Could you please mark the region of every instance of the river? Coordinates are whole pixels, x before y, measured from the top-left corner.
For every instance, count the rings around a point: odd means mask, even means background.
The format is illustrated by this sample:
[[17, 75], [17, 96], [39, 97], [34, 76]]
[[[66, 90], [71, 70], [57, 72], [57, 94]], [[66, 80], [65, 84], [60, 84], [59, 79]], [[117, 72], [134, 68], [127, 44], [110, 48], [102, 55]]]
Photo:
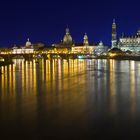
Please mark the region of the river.
[[105, 60], [62, 60], [58, 59], [48, 60], [39, 60], [39, 64], [34, 61], [30, 62], [18, 59], [14, 61], [14, 65], [5, 66], [1, 68], [2, 73], [0, 76], [0, 137], [2, 140], [13, 139], [18, 139], [57, 140], [68, 139], [75, 140], [106, 139], [104, 138], [113, 139], [123, 139], [134, 138], [140, 135], [139, 131], [140, 129], [140, 61], [127, 61]]

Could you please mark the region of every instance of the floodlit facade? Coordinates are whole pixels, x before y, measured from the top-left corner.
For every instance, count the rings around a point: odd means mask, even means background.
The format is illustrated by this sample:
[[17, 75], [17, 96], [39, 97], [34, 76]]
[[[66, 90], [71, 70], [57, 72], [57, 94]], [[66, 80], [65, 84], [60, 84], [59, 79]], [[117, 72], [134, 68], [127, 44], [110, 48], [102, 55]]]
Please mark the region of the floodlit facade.
[[65, 34], [62, 41], [59, 43], [51, 45], [54, 47], [53, 52], [56, 53], [93, 53], [93, 51], [95, 47], [93, 44], [89, 44], [88, 37], [86, 33], [85, 34], [83, 38], [83, 43], [74, 43], [71, 34], [70, 36], [70, 32], [69, 28], [66, 28]]
[[26, 43], [24, 47], [20, 47], [20, 48], [15, 45], [12, 49], [12, 54], [29, 54], [34, 53], [34, 49], [32, 44], [29, 39], [30, 38], [28, 38]]
[[137, 34], [133, 36], [128, 36], [122, 35], [122, 36], [119, 40], [118, 44], [118, 48], [119, 48], [124, 51], [129, 51], [127, 50], [134, 52], [140, 52], [140, 30], [138, 30]]
[[64, 36], [63, 41], [63, 45], [67, 46], [68, 44], [68, 46], [73, 44], [72, 36], [70, 34], [69, 28], [66, 28], [66, 34]]
[[24, 48], [20, 48], [14, 47], [12, 53], [15, 54], [27, 54], [34, 53], [34, 49]]
[[100, 54], [104, 53], [108, 51], [108, 47], [106, 45], [105, 47], [102, 41], [100, 41], [100, 42], [96, 47], [94, 51], [94, 54], [98, 55], [102, 55]]
[[53, 44], [52, 43], [53, 50], [50, 52], [55, 53], [69, 53], [71, 49], [71, 47], [73, 44], [73, 40], [71, 34], [70, 36], [70, 32], [69, 28], [66, 28], [64, 38], [63, 36], [63, 40], [61, 40], [61, 42]]
[[117, 35], [116, 26], [117, 28], [115, 20], [113, 20], [112, 29], [112, 39], [111, 43], [112, 41], [112, 47], [110, 48], [118, 48], [122, 50], [123, 51], [139, 52], [140, 52], [140, 28], [135, 35], [131, 36], [130, 35], [128, 36], [127, 34], [127, 36], [123, 34], [119, 39], [118, 41], [117, 39]]
[[83, 39], [83, 43], [79, 44], [74, 44], [72, 47], [72, 48], [71, 52], [74, 53], [91, 53], [89, 54], [93, 53], [93, 49], [94, 50], [96, 46], [92, 45], [94, 44], [89, 44], [88, 37], [86, 33], [85, 34]]

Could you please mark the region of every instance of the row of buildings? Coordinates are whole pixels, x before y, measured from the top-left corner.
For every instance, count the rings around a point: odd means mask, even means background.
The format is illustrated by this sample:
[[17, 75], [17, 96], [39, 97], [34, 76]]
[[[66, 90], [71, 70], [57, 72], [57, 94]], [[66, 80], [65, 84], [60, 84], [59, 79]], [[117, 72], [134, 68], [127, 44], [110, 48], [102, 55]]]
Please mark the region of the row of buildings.
[[[101, 41], [98, 43], [89, 43], [88, 37], [86, 33], [85, 33], [83, 38], [83, 42], [79, 43], [75, 43], [73, 40], [72, 36], [71, 36], [69, 28], [66, 28], [65, 34], [62, 41], [61, 42], [52, 44], [53, 45], [43, 50], [45, 51], [45, 50], [49, 53], [73, 53], [80, 54], [78, 53], [85, 54], [94, 54], [99, 55], [109, 50], [110, 48], [110, 47], [104, 45], [102, 41]], [[117, 28], [115, 20], [113, 20], [112, 29], [112, 43], [111, 48], [115, 48], [121, 49], [123, 51], [129, 51], [136, 52], [140, 52], [140, 31], [139, 29], [135, 36], [130, 36], [122, 35], [117, 41], [117, 32], [116, 30]], [[24, 46], [20, 47], [14, 46], [12, 49], [12, 53], [15, 54], [32, 53], [34, 53], [35, 49], [34, 44], [31, 43], [29, 39], [27, 39], [27, 41]]]
[[[83, 41], [82, 43], [76, 43], [74, 42], [69, 30], [69, 28], [66, 28], [65, 34], [62, 41], [58, 43], [52, 44], [52, 46], [48, 47], [43, 49], [44, 52], [47, 51], [47, 53], [66, 53], [83, 54], [92, 54], [94, 53], [98, 55], [108, 50], [108, 48], [106, 45], [105, 47], [102, 41], [101, 41], [98, 43], [89, 43], [88, 37], [86, 33], [84, 34]], [[12, 53], [15, 54], [32, 53], [33, 53], [35, 49], [34, 48], [34, 44], [31, 43], [29, 39], [27, 39], [27, 41], [24, 46], [20, 47], [18, 47], [15, 45], [12, 49]]]
[[[86, 33], [85, 33], [83, 38], [83, 42], [79, 43], [75, 43], [73, 40], [68, 27], [67, 29], [66, 27], [66, 32], [64, 36], [62, 41], [59, 43], [58, 43], [51, 45], [55, 48], [55, 52], [59, 52], [62, 53], [60, 52], [64, 53], [62, 52], [76, 53], [80, 53], [84, 54], [87, 53], [92, 54], [94, 53], [99, 54], [103, 52], [108, 50], [108, 48], [106, 45], [105, 47], [102, 41], [99, 42], [101, 43], [89, 43], [88, 37]], [[65, 48], [66, 50], [63, 49]]]

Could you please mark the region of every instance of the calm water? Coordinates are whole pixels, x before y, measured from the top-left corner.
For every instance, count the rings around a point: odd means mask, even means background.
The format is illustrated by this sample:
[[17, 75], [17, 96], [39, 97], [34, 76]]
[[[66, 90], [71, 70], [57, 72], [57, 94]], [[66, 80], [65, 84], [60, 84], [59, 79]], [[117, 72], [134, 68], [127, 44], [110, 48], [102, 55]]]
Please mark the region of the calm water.
[[34, 62], [26, 62], [23, 60], [14, 60], [15, 64], [11, 66], [2, 67], [2, 73], [0, 76], [0, 139], [4, 140], [7, 139], [38, 139], [47, 140], [70, 139], [75, 140], [106, 139], [104, 138], [113, 139], [134, 139], [135, 137], [140, 135], [140, 68], [140, 62], [130, 61], [100, 60], [40, 60], [38, 64]]

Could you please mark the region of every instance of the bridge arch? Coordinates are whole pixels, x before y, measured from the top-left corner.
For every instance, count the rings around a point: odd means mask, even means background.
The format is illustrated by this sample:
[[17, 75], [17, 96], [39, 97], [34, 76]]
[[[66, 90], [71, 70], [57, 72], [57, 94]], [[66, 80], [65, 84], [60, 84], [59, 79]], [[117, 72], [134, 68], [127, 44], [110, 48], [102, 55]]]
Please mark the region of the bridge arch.
[[24, 59], [26, 58], [22, 55], [17, 55], [19, 54], [12, 56], [11, 59]]

